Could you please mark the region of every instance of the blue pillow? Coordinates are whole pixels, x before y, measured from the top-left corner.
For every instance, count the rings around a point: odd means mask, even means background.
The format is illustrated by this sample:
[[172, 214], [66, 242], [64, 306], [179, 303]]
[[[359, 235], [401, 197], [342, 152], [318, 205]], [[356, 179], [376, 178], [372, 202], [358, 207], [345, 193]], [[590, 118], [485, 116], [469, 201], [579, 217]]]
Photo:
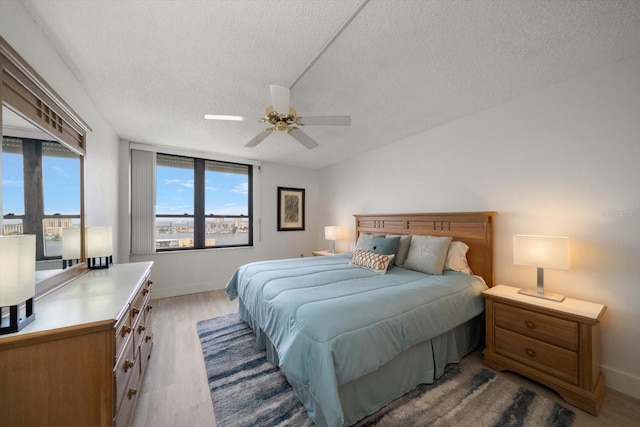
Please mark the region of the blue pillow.
[[368, 245], [368, 251], [373, 252], [378, 254], [391, 255], [396, 255], [399, 247], [400, 241], [400, 236], [394, 237], [372, 236], [372, 237]]

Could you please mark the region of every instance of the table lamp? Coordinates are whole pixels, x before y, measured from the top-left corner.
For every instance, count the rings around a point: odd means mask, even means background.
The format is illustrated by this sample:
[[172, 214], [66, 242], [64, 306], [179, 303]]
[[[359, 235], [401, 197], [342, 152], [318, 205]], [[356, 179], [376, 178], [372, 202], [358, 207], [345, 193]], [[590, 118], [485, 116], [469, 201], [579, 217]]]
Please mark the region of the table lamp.
[[522, 289], [517, 292], [526, 295], [545, 299], [553, 301], [560, 302], [564, 300], [565, 296], [544, 292], [544, 269], [568, 270], [570, 262], [569, 249], [569, 238], [565, 237], [522, 235], [513, 235], [513, 263], [516, 265], [532, 266], [537, 267], [537, 289]]
[[81, 258], [81, 228], [63, 228], [62, 237], [63, 250], [62, 251], [62, 257], [63, 269], [73, 266], [74, 260], [77, 264]]
[[[35, 293], [35, 260], [36, 256], [35, 241], [35, 235], [13, 235], [9, 236], [0, 236], [0, 308], [9, 307], [9, 315], [5, 318], [0, 318], [0, 335], [17, 332], [35, 319], [35, 314], [33, 310], [33, 300]], [[20, 310], [20, 305], [25, 304], [24, 316]]]
[[332, 242], [332, 248], [331, 253], [336, 253], [335, 250], [335, 241], [341, 239], [341, 227], [337, 226], [326, 226], [324, 227], [325, 233], [325, 240], [331, 240]]
[[87, 260], [87, 266], [90, 268], [108, 268], [112, 262], [113, 244], [111, 227], [98, 226], [96, 227], [87, 227], [85, 231], [86, 233], [85, 248]]

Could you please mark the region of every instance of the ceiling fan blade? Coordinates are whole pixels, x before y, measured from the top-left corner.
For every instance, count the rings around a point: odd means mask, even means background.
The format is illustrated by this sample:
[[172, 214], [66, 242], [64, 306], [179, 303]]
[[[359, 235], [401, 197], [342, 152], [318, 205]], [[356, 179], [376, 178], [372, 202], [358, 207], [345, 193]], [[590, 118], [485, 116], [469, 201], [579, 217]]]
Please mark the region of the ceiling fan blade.
[[273, 109], [278, 113], [282, 115], [289, 115], [290, 99], [290, 90], [285, 87], [274, 85], [269, 85]]
[[310, 150], [317, 147], [318, 143], [305, 133], [298, 128], [293, 127], [288, 130], [288, 133]]
[[246, 144], [245, 147], [254, 147], [264, 140], [267, 137], [273, 132], [273, 128], [268, 128], [270, 129], [266, 129], [260, 133]]
[[297, 123], [302, 126], [315, 125], [345, 126], [351, 126], [351, 116], [309, 116], [307, 117], [298, 117]]
[[248, 119], [242, 116], [224, 115], [218, 115], [208, 114], [204, 116], [205, 119], [212, 120], [234, 121], [244, 121]]

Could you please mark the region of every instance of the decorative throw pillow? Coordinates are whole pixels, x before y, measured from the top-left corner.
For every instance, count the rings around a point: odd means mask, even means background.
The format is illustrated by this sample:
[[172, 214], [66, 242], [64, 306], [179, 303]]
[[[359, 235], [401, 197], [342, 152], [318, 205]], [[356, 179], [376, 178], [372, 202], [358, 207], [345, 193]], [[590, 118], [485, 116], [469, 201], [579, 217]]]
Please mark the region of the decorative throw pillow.
[[400, 237], [400, 241], [394, 262], [395, 265], [402, 266], [406, 260], [410, 246], [412, 235], [399, 235], [387, 234], [386, 238], [395, 237]]
[[369, 250], [371, 240], [373, 237], [373, 235], [366, 233], [360, 233], [356, 243], [355, 250], [359, 249], [364, 250]]
[[405, 262], [402, 267], [423, 272], [428, 274], [441, 275], [443, 270], [446, 259], [448, 249], [452, 239], [451, 237], [425, 236], [414, 235], [411, 240], [411, 245]]
[[457, 241], [452, 241], [449, 247], [445, 264], [444, 269], [452, 270], [462, 272], [468, 274], [472, 274], [466, 257], [469, 247], [465, 243]]
[[[369, 248], [364, 249], [378, 254], [391, 255], [396, 255], [399, 245], [400, 241], [400, 237], [393, 237], [387, 238], [383, 236], [373, 236], [371, 240]], [[392, 261], [391, 266], [395, 263]]]
[[363, 267], [377, 272], [381, 274], [385, 274], [395, 256], [391, 255], [379, 254], [372, 252], [359, 249], [356, 249], [353, 253], [350, 263], [351, 264]]

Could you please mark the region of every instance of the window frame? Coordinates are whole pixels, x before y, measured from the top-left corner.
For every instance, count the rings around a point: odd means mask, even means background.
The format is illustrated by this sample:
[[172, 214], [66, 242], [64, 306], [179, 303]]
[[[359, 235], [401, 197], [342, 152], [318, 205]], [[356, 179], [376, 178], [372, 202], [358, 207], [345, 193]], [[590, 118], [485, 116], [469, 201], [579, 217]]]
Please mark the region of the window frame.
[[[194, 199], [193, 214], [163, 214], [155, 212], [154, 230], [157, 230], [157, 222], [159, 218], [179, 218], [192, 219], [194, 224], [193, 247], [175, 247], [157, 248], [157, 238], [154, 244], [155, 253], [162, 253], [195, 250], [218, 249], [245, 247], [254, 247], [253, 206], [253, 192], [254, 164], [248, 163], [231, 161], [212, 158], [199, 157], [183, 154], [178, 154], [156, 151], [156, 162], [159, 155], [185, 158], [193, 161], [194, 183], [193, 187]], [[246, 167], [248, 187], [247, 196], [247, 215], [227, 215], [205, 214], [206, 180], [206, 161], [212, 161]], [[206, 246], [206, 228], [207, 220], [212, 218], [232, 218], [247, 219], [248, 227], [248, 243], [237, 244]], [[155, 185], [156, 199], [158, 189], [156, 180]], [[158, 165], [156, 164], [156, 175]]]

